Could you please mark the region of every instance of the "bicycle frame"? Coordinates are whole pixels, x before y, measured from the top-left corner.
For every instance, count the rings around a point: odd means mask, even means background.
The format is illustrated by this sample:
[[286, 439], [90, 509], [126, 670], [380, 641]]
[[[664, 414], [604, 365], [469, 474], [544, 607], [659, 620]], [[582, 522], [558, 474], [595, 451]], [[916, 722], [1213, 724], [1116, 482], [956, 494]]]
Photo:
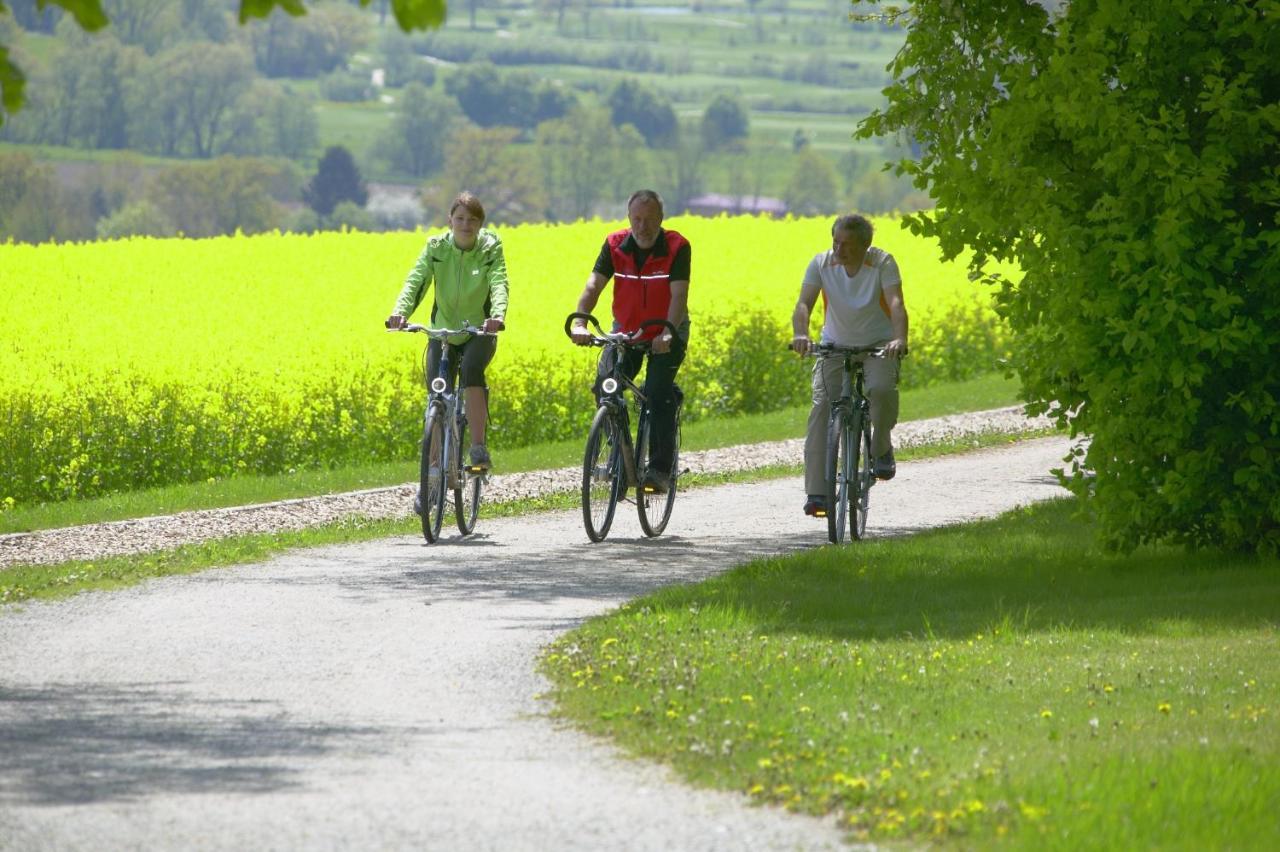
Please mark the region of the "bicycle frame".
[[814, 348], [813, 354], [820, 358], [842, 358], [840, 397], [832, 400], [827, 434], [828, 496], [827, 512], [829, 539], [834, 543], [843, 542], [846, 518], [850, 519], [849, 530], [854, 539], [864, 537], [869, 504], [869, 491], [877, 480], [870, 473], [870, 403], [864, 392], [865, 371], [862, 356], [880, 357], [884, 350], [878, 347], [842, 347], [831, 344], [823, 344]]

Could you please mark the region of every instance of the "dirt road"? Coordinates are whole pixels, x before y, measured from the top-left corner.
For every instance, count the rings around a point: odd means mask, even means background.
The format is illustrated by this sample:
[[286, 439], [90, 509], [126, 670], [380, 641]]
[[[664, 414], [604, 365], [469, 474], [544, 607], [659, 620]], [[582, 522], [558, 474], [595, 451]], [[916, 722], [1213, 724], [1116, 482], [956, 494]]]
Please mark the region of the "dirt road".
[[[0, 849], [432, 849], [597, 850], [824, 849], [842, 845], [835, 823], [750, 806], [743, 796], [687, 789], [659, 767], [632, 760], [553, 721], [537, 696], [547, 685], [532, 670], [539, 648], [580, 621], [663, 584], [699, 580], [755, 556], [820, 546], [826, 526], [800, 515], [801, 483], [790, 479], [704, 489], [681, 495], [667, 536], [642, 541], [632, 505], [623, 506], [608, 543], [588, 545], [576, 510], [481, 522], [477, 536], [429, 547], [413, 537], [299, 552], [258, 564], [151, 582], [131, 589], [0, 610]], [[1062, 493], [1046, 471], [1059, 464], [1068, 440], [1054, 437], [978, 453], [900, 464], [897, 480], [876, 487], [870, 529], [874, 535], [896, 535], [986, 515]]]

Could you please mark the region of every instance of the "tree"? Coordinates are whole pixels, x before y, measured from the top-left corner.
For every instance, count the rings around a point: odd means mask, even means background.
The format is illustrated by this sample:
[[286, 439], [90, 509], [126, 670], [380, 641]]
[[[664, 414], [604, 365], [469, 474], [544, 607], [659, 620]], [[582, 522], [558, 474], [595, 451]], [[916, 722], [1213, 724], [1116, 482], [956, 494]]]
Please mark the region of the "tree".
[[1078, 445], [1062, 478], [1098, 519], [1104, 540], [1121, 549], [1159, 540], [1271, 552], [1280, 547], [1280, 320], [1280, 179], [1280, 62], [1280, 35], [1274, 2], [1075, 0], [1052, 11], [1027, 0], [923, 0], [911, 6], [907, 42], [893, 63], [888, 105], [863, 122], [863, 135], [906, 134], [920, 142], [920, 157], [897, 166], [938, 201], [938, 212], [907, 217], [912, 230], [937, 237], [949, 258], [972, 249], [974, 275], [984, 274], [990, 259], [1015, 261], [1022, 278], [985, 277], [999, 285], [999, 307], [1015, 334], [1014, 364], [1032, 411], [1047, 411], [1089, 442]]
[[459, 119], [457, 106], [452, 99], [431, 90], [419, 83], [409, 83], [400, 94], [400, 100], [390, 126], [378, 139], [374, 145], [374, 155], [397, 171], [419, 178], [425, 177], [444, 165], [444, 148], [451, 129]]
[[[398, 25], [403, 30], [435, 28], [443, 24], [445, 17], [445, 0], [391, 0], [392, 9]], [[21, 108], [25, 100], [26, 77], [12, 58], [8, 48], [0, 43], [0, 124], [4, 123], [8, 115]], [[72, 15], [77, 25], [88, 32], [96, 32], [110, 22], [99, 0], [48, 0], [37, 5], [42, 9], [52, 6], [59, 7]], [[277, 6], [294, 16], [306, 14], [306, 7], [303, 0], [240, 0], [239, 20], [242, 24], [251, 18], [267, 18]], [[360, 6], [367, 6], [373, 0], [360, 0]], [[7, 10], [5, 4], [0, 1], [0, 14]]]
[[145, 199], [164, 213], [176, 233], [192, 238], [232, 234], [238, 230], [246, 234], [259, 233], [278, 228], [283, 218], [283, 210], [270, 195], [268, 187], [279, 178], [280, 166], [250, 158], [221, 157], [214, 160], [175, 166], [155, 176], [148, 188]]
[[630, 78], [623, 78], [610, 90], [607, 100], [614, 126], [621, 127], [626, 124], [631, 124], [640, 132], [650, 147], [669, 145], [677, 135], [678, 125], [674, 110], [659, 94]]
[[795, 156], [795, 166], [784, 193], [784, 199], [790, 212], [801, 216], [830, 214], [837, 209], [839, 202], [835, 170], [827, 158], [807, 146]]
[[29, 155], [0, 153], [0, 242], [12, 239], [18, 242], [36, 243], [46, 241], [57, 236], [64, 217], [64, 203], [50, 168], [36, 163]]
[[130, 123], [136, 144], [169, 156], [185, 153], [202, 158], [210, 158], [222, 152], [231, 135], [233, 109], [243, 94], [249, 91], [254, 78], [252, 64], [243, 47], [205, 42], [183, 42], [159, 55], [145, 66], [131, 86], [130, 110], [137, 120]]
[[531, 130], [540, 122], [561, 117], [576, 102], [571, 94], [553, 83], [524, 74], [502, 74], [489, 62], [465, 65], [445, 80], [445, 90], [456, 98], [463, 112], [476, 124], [482, 127], [507, 126]]
[[327, 148], [318, 165], [316, 173], [302, 191], [303, 200], [322, 217], [328, 217], [339, 202], [349, 201], [363, 207], [368, 197], [367, 188], [350, 152], [340, 145]]
[[587, 218], [594, 214], [597, 203], [606, 198], [607, 193], [619, 194], [609, 180], [622, 175], [629, 181], [636, 180], [635, 151], [644, 147], [644, 140], [633, 127], [615, 128], [604, 111], [578, 108], [564, 118], [544, 122], [537, 127], [536, 144], [543, 183], [549, 197], [548, 214], [551, 219], [563, 221]]
[[159, 208], [149, 201], [144, 199], [126, 205], [98, 221], [96, 228], [98, 238], [106, 240], [137, 236], [169, 237], [175, 235], [173, 223]]
[[460, 191], [467, 190], [477, 195], [486, 209], [487, 219], [490, 223], [511, 224], [542, 219], [546, 204], [546, 197], [533, 165], [513, 143], [518, 135], [514, 128], [487, 128], [463, 127], [453, 134], [447, 145], [445, 165], [439, 182], [425, 190], [423, 196], [424, 206], [429, 218], [444, 219], [451, 201]]
[[721, 148], [738, 146], [749, 137], [749, 119], [747, 111], [738, 99], [730, 95], [721, 93], [715, 96], [704, 111], [702, 122], [702, 134], [708, 148], [715, 151]]

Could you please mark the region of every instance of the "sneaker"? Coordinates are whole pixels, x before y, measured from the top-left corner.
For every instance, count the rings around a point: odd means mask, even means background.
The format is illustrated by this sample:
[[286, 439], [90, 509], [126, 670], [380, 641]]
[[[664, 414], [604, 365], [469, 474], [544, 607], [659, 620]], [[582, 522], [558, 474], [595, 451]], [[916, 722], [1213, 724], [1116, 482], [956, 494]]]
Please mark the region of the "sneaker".
[[487, 449], [484, 445], [478, 444], [472, 446], [469, 451], [470, 467], [474, 469], [487, 470], [491, 469], [491, 459]]
[[877, 479], [886, 481], [893, 479], [896, 473], [896, 465], [893, 451], [891, 448], [888, 452], [876, 459], [874, 466], [874, 472]]
[[826, 516], [827, 512], [825, 495], [809, 495], [803, 509], [805, 516], [817, 517], [821, 518]]
[[643, 485], [643, 491], [647, 493], [656, 494], [663, 494], [668, 492], [670, 487], [670, 479], [667, 475], [655, 470], [650, 470], [645, 474]]

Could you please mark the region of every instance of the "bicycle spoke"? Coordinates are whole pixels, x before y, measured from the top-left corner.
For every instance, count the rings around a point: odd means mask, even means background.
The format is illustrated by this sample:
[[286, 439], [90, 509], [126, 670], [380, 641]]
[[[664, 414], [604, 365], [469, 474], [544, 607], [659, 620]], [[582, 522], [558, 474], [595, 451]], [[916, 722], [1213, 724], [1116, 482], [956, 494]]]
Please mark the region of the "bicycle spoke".
[[589, 433], [584, 458], [582, 493], [584, 525], [590, 539], [594, 542], [602, 541], [607, 535], [613, 519], [625, 476], [622, 466], [616, 421], [607, 407], [602, 406], [598, 410]]

